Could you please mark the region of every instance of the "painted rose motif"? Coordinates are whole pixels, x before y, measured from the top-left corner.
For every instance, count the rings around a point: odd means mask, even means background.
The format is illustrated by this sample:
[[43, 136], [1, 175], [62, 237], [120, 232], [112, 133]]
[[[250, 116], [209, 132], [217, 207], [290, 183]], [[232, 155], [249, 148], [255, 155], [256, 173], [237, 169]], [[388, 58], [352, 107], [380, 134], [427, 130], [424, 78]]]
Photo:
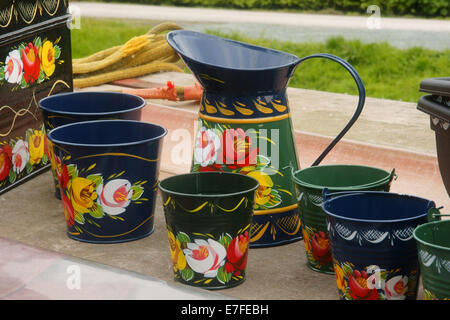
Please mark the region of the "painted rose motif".
[[56, 54], [56, 50], [52, 42], [51, 42], [47, 40], [43, 43], [42, 47], [39, 51], [40, 53], [40, 57], [42, 65], [42, 68], [45, 73], [46, 76], [49, 77], [54, 73], [55, 69]]
[[377, 265], [369, 265], [361, 270], [356, 270], [353, 264], [348, 262], [339, 263], [335, 260], [333, 265], [336, 277], [336, 281], [341, 297], [350, 300], [358, 299], [359, 300], [402, 300], [411, 297], [415, 300], [416, 291], [414, 288], [418, 280], [418, 270], [410, 270], [407, 275], [398, 275], [399, 269], [394, 269], [390, 270], [382, 269]]
[[240, 275], [242, 271], [244, 271], [247, 263], [248, 251], [250, 240], [248, 231], [245, 231], [244, 234], [240, 234], [232, 240], [227, 249], [227, 261], [225, 264], [225, 270], [230, 273], [234, 273], [236, 275]]
[[273, 189], [274, 185], [273, 181], [268, 174], [262, 171], [258, 171], [254, 170], [256, 171], [251, 171], [245, 174], [254, 178], [259, 182], [259, 186], [256, 191], [255, 200], [255, 208], [257, 209], [266, 208], [270, 208], [276, 206], [281, 203], [281, 199], [277, 191]]
[[44, 152], [48, 159], [51, 159], [51, 156], [53, 153], [51, 149], [52, 147], [49, 143], [49, 141], [46, 134], [45, 135], [45, 131], [43, 131], [44, 133]]
[[325, 265], [329, 263], [331, 263], [332, 259], [331, 249], [329, 240], [325, 233], [322, 231], [318, 231], [320, 232], [315, 233], [311, 239], [311, 242], [312, 254], [315, 260], [319, 262], [320, 264]]
[[18, 140], [14, 146], [12, 150], [12, 158], [13, 168], [14, 172], [18, 174], [24, 170], [30, 158], [28, 143], [23, 140]]
[[186, 266], [186, 259], [181, 249], [181, 245], [179, 240], [175, 238], [174, 234], [168, 230], [169, 243], [169, 247], [171, 255], [174, 271], [183, 270]]
[[26, 82], [31, 84], [37, 81], [39, 77], [41, 71], [40, 64], [38, 48], [33, 43], [29, 43], [22, 51], [22, 60], [24, 73], [23, 76]]
[[[102, 174], [90, 172], [95, 168], [97, 164], [93, 162], [88, 168], [83, 168], [79, 171], [76, 165], [63, 163], [68, 158], [63, 158], [63, 161], [55, 154], [55, 172], [60, 188], [60, 192], [67, 223], [69, 227], [80, 233], [84, 232], [81, 226], [87, 222], [100, 228], [102, 227], [98, 219], [109, 217], [119, 223], [125, 221], [126, 217], [119, 217], [118, 215], [126, 211], [131, 202], [141, 204], [150, 199], [141, 197], [144, 193], [144, 189], [143, 185], [149, 181], [143, 180], [132, 185], [127, 179], [117, 179], [126, 172], [114, 173], [105, 181]], [[84, 176], [80, 177], [81, 172]]]
[[312, 251], [311, 243], [310, 242], [310, 238], [308, 232], [304, 229], [306, 228], [302, 228], [302, 232], [303, 238], [304, 239], [305, 251], [309, 253], [310, 252]]
[[220, 139], [213, 130], [202, 127], [199, 131], [196, 140], [194, 151], [194, 161], [202, 166], [200, 167], [205, 167], [214, 163], [218, 156], [218, 152], [220, 148]]
[[61, 198], [63, 206], [65, 219], [68, 226], [71, 227], [74, 225], [74, 217], [75, 215], [73, 206], [71, 201], [66, 195], [62, 193], [61, 196]]
[[32, 135], [28, 138], [28, 142], [30, 157], [30, 164], [37, 164], [41, 162], [41, 160], [45, 153], [45, 133], [39, 130], [34, 130]]
[[67, 186], [73, 207], [78, 213], [88, 213], [95, 203], [94, 201], [98, 198], [94, 188], [94, 182], [88, 179], [80, 177], [77, 177], [72, 179], [68, 182]]
[[195, 272], [203, 274], [206, 278], [213, 278], [217, 276], [218, 270], [225, 262], [224, 260], [227, 253], [225, 248], [218, 242], [212, 239], [208, 239], [208, 241], [200, 239], [196, 239], [193, 243], [187, 243], [187, 248], [183, 250], [187, 263], [191, 269]]
[[[217, 237], [208, 233], [202, 233], [196, 232], [190, 235], [179, 230], [176, 234], [167, 228], [169, 239], [170, 251], [175, 274], [175, 278], [181, 279], [185, 282], [192, 282], [196, 285], [203, 286], [214, 287], [226, 285], [230, 283], [243, 281], [245, 275], [250, 239], [250, 224], [245, 227], [234, 237], [228, 233], [223, 233]], [[192, 235], [196, 237], [203, 237], [191, 240]], [[165, 206], [171, 206], [170, 202], [166, 202]]]
[[408, 287], [408, 278], [407, 276], [397, 275], [399, 276], [395, 276], [387, 281], [386, 280], [385, 289], [385, 294], [387, 299], [392, 300], [403, 300], [406, 298], [405, 295], [406, 292]]
[[66, 188], [70, 178], [69, 175], [68, 170], [66, 165], [63, 165], [60, 159], [60, 158], [55, 156], [54, 161], [55, 159], [55, 170], [57, 177], [59, 185], [62, 189]]
[[41, 37], [35, 37], [32, 42], [23, 42], [18, 45], [11, 48], [9, 53], [0, 67], [0, 86], [5, 82], [15, 85], [12, 90], [19, 88], [23, 89], [35, 84], [39, 84], [54, 75], [57, 65], [64, 63], [60, 58], [61, 54], [61, 49], [58, 45], [61, 39], [61, 36], [53, 42], [45, 38], [42, 42]]
[[131, 199], [133, 195], [133, 191], [131, 188], [131, 184], [128, 180], [122, 179], [116, 179], [108, 182], [106, 185], [100, 184], [97, 189], [98, 198], [98, 202], [102, 207], [104, 212], [113, 215], [117, 215], [122, 213], [126, 211], [126, 207], [130, 204]]
[[0, 149], [0, 181], [4, 180], [8, 177], [10, 169], [11, 169], [12, 165], [12, 148], [8, 145], [3, 145]]
[[365, 270], [362, 271], [354, 270], [352, 275], [349, 276], [349, 284], [350, 294], [353, 299], [364, 300], [378, 300], [379, 298], [378, 291], [368, 279], [368, 276]]
[[7, 82], [14, 84], [18, 84], [20, 83], [22, 79], [23, 65], [22, 60], [20, 56], [19, 50], [16, 49], [11, 51], [6, 59], [5, 63], [4, 72], [4, 77]]
[[336, 282], [338, 290], [342, 291], [345, 289], [346, 285], [346, 283], [343, 270], [338, 264], [334, 264], [334, 269], [336, 278]]
[[227, 129], [223, 132], [221, 141], [222, 145], [219, 155], [219, 160], [229, 168], [232, 169], [254, 165], [256, 164], [256, 157], [258, 153], [258, 148], [252, 148], [252, 139], [248, 136], [246, 134], [244, 130], [240, 128], [235, 129]]

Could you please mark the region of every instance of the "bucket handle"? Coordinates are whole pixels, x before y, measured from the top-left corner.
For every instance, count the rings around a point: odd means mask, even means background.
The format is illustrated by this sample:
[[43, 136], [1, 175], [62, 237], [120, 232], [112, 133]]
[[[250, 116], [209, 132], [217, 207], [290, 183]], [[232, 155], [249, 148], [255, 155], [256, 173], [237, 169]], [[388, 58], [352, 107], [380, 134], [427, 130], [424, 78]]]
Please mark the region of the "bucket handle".
[[[324, 202], [334, 197], [342, 195], [356, 194], [367, 193], [377, 193], [380, 191], [374, 191], [356, 190], [352, 191], [352, 190], [347, 191], [343, 191], [330, 193], [328, 188], [324, 188], [322, 191], [322, 195], [323, 199]], [[390, 183], [398, 178], [398, 176], [395, 172], [395, 168], [394, 167], [388, 177], [389, 179], [388, 178], [389, 183]], [[363, 187], [368, 189], [372, 186], [379, 184], [379, 181], [376, 182], [363, 185]]]
[[443, 206], [436, 208], [434, 207], [429, 209], [427, 213], [427, 218], [429, 222], [440, 221], [442, 216], [450, 216], [450, 214], [442, 214], [441, 215], [440, 210], [443, 209]]
[[328, 188], [324, 188], [322, 192], [323, 203], [324, 203], [329, 200], [338, 196], [347, 195], [362, 194], [379, 193], [379, 191], [343, 191], [330, 193]]
[[358, 118], [364, 106], [365, 100], [365, 88], [361, 78], [358, 73], [351, 64], [350, 64], [345, 60], [337, 56], [330, 54], [324, 53], [320, 53], [307, 56], [299, 59], [297, 66], [302, 62], [309, 59], [314, 58], [324, 58], [329, 59], [338, 63], [346, 69], [351, 75], [355, 81], [358, 88], [359, 98], [358, 104], [355, 112], [353, 116], [344, 128], [334, 139], [326, 148], [318, 158], [313, 162], [312, 166], [317, 166], [323, 159], [331, 150], [342, 138], [347, 132], [351, 128]]
[[[395, 168], [394, 167], [388, 177], [389, 185], [393, 180], [397, 180], [398, 176], [395, 172]], [[376, 182], [366, 184], [361, 186], [361, 187], [365, 189], [369, 189], [370, 187], [375, 186], [380, 184], [380, 180], [378, 181], [374, 181]]]

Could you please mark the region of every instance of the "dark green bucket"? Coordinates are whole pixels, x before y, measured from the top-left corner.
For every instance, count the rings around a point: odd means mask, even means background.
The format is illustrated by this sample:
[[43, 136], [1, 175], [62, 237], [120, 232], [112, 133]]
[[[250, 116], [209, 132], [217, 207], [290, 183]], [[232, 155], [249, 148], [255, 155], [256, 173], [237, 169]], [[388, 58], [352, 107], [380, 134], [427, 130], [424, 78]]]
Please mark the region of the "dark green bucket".
[[425, 300], [444, 299], [450, 299], [450, 220], [443, 220], [426, 223], [416, 228], [413, 234], [417, 244], [419, 263], [422, 276], [422, 282]]
[[302, 233], [307, 257], [307, 266], [312, 270], [329, 274], [334, 274], [330, 244], [326, 223], [326, 216], [322, 208], [323, 199], [322, 194], [326, 187], [330, 192], [339, 191], [389, 191], [391, 182], [395, 175], [394, 168], [390, 173], [381, 169], [367, 166], [353, 165], [325, 165], [306, 168], [298, 171], [293, 174], [293, 178], [296, 184], [297, 191]]
[[217, 172], [198, 172], [169, 177], [160, 182], [159, 186], [161, 190], [175, 280], [188, 285], [209, 289], [220, 289], [232, 287], [240, 284], [245, 281], [246, 269], [255, 194], [259, 184], [257, 180], [249, 176], [235, 173]]

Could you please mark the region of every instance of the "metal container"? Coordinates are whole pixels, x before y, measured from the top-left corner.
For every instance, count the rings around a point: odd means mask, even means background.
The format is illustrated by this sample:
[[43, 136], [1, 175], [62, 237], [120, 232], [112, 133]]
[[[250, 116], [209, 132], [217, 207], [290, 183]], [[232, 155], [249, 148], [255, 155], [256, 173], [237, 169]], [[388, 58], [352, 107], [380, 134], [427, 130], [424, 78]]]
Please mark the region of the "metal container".
[[291, 54], [224, 38], [186, 30], [176, 30], [167, 34], [168, 42], [186, 64], [204, 89], [200, 105], [198, 128], [195, 140], [191, 172], [218, 171], [238, 173], [250, 176], [258, 180], [260, 185], [256, 193], [255, 208], [252, 226], [251, 247], [267, 247], [291, 243], [301, 239], [300, 221], [295, 191], [295, 184], [289, 171], [299, 169], [297, 153], [294, 140], [293, 129], [286, 90], [289, 81], [299, 64], [312, 58], [333, 60], [347, 70], [354, 79], [359, 93], [359, 99], [354, 115], [338, 135], [312, 165], [318, 165], [322, 160], [357, 120], [363, 108], [365, 99], [365, 88], [357, 72], [348, 62], [334, 55], [320, 53], [301, 58]]
[[38, 108], [38, 102], [41, 98], [61, 92], [72, 91], [71, 39], [68, 24], [71, 17], [67, 12], [68, 6], [68, 1], [60, 0], [8, 0], [0, 2], [0, 193], [7, 191], [25, 180], [42, 172], [50, 167], [49, 153], [47, 149], [45, 130], [40, 112]]
[[331, 191], [356, 191], [360, 190], [377, 191], [389, 191], [391, 182], [395, 176], [395, 169], [390, 173], [384, 170], [372, 167], [356, 165], [325, 165], [307, 168], [296, 172], [293, 174], [297, 189], [299, 209], [301, 221], [301, 226], [307, 260], [307, 266], [312, 270], [330, 274], [334, 273], [331, 250], [326, 223], [326, 215], [322, 208], [323, 200], [322, 195], [325, 188]]
[[422, 225], [416, 228], [414, 232], [414, 237], [417, 242], [417, 245], [424, 295], [425, 300], [446, 299], [450, 299], [450, 220], [443, 220], [441, 221], [433, 221]]
[[162, 140], [167, 132], [165, 128], [151, 123], [128, 120], [99, 120], [67, 124], [53, 129], [47, 136], [53, 143], [55, 156], [60, 158], [62, 162], [60, 185], [62, 201], [67, 225], [67, 233], [70, 238], [81, 241], [96, 243], [109, 243], [130, 241], [146, 237], [153, 232], [154, 213]]
[[[63, 93], [47, 97], [39, 101], [39, 106], [42, 112], [45, 130], [48, 132], [55, 128], [66, 124], [83, 121], [121, 119], [128, 120], [140, 120], [142, 108], [146, 106], [146, 102], [143, 98], [129, 94], [110, 92], [73, 92], [69, 93]], [[61, 179], [61, 159], [55, 157], [51, 141], [48, 141], [48, 151], [53, 175], [55, 188], [55, 195], [59, 200], [61, 198], [58, 180]]]
[[341, 299], [396, 300], [416, 300], [420, 272], [416, 242], [413, 237], [414, 229], [419, 225], [427, 222], [428, 212], [435, 207], [435, 202], [414, 196], [383, 192], [358, 192], [350, 193], [346, 192], [330, 194], [325, 189], [323, 209], [327, 216], [327, 225], [329, 233], [338, 292]]
[[246, 274], [247, 260], [251, 234], [251, 226], [255, 193], [259, 184], [256, 180], [248, 176], [233, 173], [217, 172], [206, 172], [202, 173], [194, 173], [172, 176], [160, 182], [159, 186], [162, 192], [165, 216], [175, 280], [188, 285], [210, 289], [220, 289], [232, 287], [240, 284], [246, 280]]

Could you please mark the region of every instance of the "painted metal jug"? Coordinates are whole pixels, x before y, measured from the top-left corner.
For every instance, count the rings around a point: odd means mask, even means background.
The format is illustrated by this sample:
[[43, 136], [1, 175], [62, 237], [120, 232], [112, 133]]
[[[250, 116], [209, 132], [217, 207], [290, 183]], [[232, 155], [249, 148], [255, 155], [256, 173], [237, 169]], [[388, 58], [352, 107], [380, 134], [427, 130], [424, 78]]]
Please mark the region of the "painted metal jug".
[[355, 113], [350, 121], [313, 164], [318, 165], [322, 160], [355, 122], [363, 108], [365, 97], [365, 89], [360, 77], [350, 64], [341, 58], [328, 54], [317, 54], [301, 58], [291, 54], [201, 33], [185, 30], [178, 30], [168, 33], [167, 40], [192, 72], [204, 89], [200, 105], [198, 128], [195, 140], [191, 172], [222, 171], [244, 174], [257, 179], [260, 185], [256, 193], [253, 222], [251, 232], [251, 247], [262, 247], [279, 245], [296, 241], [301, 239], [300, 221], [295, 186], [290, 172], [299, 168], [286, 90], [289, 81], [299, 63], [310, 58], [325, 58], [339, 63], [350, 73], [357, 84], [359, 92], [359, 102]]

